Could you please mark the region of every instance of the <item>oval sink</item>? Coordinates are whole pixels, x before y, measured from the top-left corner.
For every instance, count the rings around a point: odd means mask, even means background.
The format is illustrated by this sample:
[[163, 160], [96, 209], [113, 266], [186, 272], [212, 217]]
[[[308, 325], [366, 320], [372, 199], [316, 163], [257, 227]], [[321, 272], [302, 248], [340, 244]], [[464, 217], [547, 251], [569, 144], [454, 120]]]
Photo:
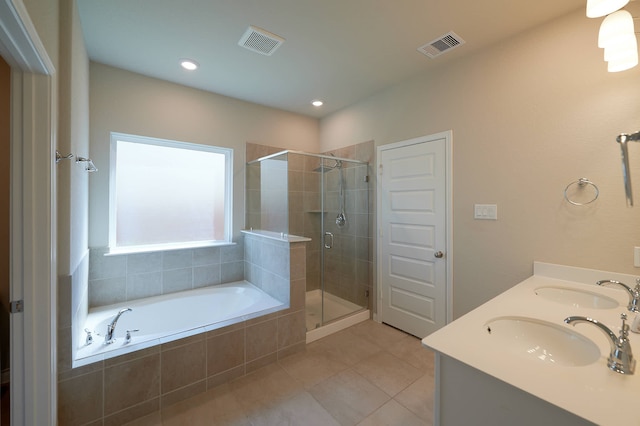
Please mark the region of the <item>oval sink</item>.
[[500, 317], [485, 323], [486, 334], [495, 342], [497, 351], [509, 352], [530, 360], [545, 363], [549, 365], [580, 366], [591, 364], [600, 358], [600, 351], [597, 345], [590, 340], [568, 328], [548, 322], [531, 318], [521, 317]]
[[609, 309], [617, 308], [619, 304], [616, 300], [604, 295], [586, 290], [576, 289], [564, 287], [556, 287], [551, 286], [547, 287], [542, 287], [535, 289], [535, 294], [551, 301], [579, 308], [586, 308]]

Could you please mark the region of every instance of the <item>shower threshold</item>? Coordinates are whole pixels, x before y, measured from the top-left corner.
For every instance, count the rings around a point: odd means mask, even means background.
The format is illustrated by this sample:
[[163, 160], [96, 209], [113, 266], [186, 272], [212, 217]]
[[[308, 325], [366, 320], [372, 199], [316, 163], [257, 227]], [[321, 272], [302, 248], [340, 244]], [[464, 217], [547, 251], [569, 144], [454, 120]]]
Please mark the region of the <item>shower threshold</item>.
[[306, 326], [307, 330], [306, 339], [306, 343], [309, 343], [366, 320], [370, 318], [370, 314], [369, 310], [329, 293], [325, 292], [324, 301], [325, 316], [336, 319], [322, 325], [322, 294], [321, 290], [317, 289], [306, 293]]

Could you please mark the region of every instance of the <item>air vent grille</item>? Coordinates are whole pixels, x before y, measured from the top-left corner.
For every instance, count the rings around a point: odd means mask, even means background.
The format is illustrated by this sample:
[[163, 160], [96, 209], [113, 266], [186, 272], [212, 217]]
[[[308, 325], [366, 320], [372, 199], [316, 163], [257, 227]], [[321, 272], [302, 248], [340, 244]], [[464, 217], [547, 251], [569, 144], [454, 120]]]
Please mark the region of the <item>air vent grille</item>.
[[466, 42], [463, 39], [453, 32], [450, 32], [424, 45], [419, 47], [417, 50], [422, 53], [431, 58], [434, 58], [459, 46], [460, 46]]
[[262, 55], [271, 56], [275, 51], [285, 40], [285, 39], [260, 28], [252, 26], [250, 26], [244, 34], [238, 43], [240, 46]]

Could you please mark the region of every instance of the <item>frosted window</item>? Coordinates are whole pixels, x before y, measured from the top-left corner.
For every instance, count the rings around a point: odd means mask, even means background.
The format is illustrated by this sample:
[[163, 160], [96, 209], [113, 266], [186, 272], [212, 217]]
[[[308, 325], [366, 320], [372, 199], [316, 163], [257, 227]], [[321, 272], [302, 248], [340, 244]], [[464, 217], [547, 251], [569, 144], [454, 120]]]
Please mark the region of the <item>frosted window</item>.
[[111, 247], [119, 248], [137, 246], [170, 245], [175, 244], [183, 245], [221, 242], [230, 240], [228, 222], [230, 191], [230, 164], [231, 150], [191, 144], [117, 135], [112, 141], [112, 162], [115, 156], [115, 167], [112, 166], [112, 212]]

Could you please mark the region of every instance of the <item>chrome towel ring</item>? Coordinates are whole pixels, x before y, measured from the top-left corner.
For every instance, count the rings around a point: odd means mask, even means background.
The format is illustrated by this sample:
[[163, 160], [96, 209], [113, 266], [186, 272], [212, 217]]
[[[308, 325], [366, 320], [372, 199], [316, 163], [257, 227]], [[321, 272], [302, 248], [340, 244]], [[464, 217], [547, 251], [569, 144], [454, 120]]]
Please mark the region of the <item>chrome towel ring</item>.
[[[577, 206], [581, 206], [589, 204], [593, 202], [598, 198], [599, 194], [599, 190], [597, 186], [591, 181], [587, 178], [583, 177], [567, 185], [564, 190], [564, 198], [570, 203]], [[572, 200], [567, 193], [570, 188], [575, 185], [577, 186], [576, 190], [583, 190], [586, 186], [591, 186], [594, 192], [593, 197], [588, 201], [584, 202], [580, 202]]]

